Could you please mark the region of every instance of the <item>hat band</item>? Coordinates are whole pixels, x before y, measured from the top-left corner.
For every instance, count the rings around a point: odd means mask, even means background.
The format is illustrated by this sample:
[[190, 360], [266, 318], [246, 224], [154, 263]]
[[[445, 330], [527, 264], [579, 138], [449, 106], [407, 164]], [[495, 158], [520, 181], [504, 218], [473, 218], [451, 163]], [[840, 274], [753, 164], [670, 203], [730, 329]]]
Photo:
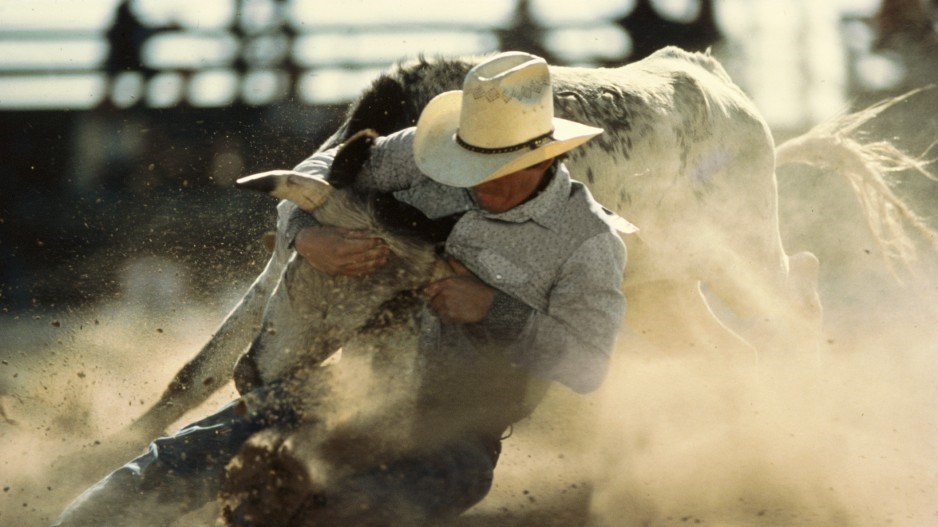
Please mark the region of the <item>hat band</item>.
[[465, 149], [476, 153], [489, 154], [497, 154], [513, 152], [526, 148], [535, 149], [552, 140], [553, 129], [547, 133], [524, 142], [511, 146], [496, 148], [488, 148], [476, 146], [466, 142], [459, 136], [458, 129], [454, 139], [458, 145]]

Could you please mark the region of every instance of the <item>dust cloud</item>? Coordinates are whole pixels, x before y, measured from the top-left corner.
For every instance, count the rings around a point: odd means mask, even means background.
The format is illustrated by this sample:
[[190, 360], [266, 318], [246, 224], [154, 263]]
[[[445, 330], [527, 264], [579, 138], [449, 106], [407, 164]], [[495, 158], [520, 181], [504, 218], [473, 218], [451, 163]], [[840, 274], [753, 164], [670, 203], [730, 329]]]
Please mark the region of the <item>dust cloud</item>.
[[[492, 496], [470, 513], [464, 525], [485, 525], [472, 519], [499, 517], [499, 525], [679, 526], [922, 526], [938, 524], [938, 326], [938, 297], [934, 283], [907, 285], [908, 303], [856, 304], [847, 314], [829, 311], [818, 364], [795, 367], [769, 359], [756, 365], [730, 366], [699, 358], [656, 355], [637, 337], [624, 334], [603, 390], [582, 400], [559, 392], [508, 440]], [[930, 300], [920, 293], [928, 287]]]
[[603, 407], [592, 512], [598, 525], [682, 525], [684, 521], [709, 525], [821, 525], [825, 526], [930, 525], [938, 518], [938, 489], [936, 477], [938, 416], [934, 410], [937, 373], [933, 312], [929, 331], [922, 331], [925, 318], [906, 326], [891, 315], [843, 330], [866, 344], [843, 347], [830, 337], [820, 368], [788, 369], [767, 364], [731, 371], [703, 360], [634, 359], [621, 354]]
[[[32, 312], [22, 315], [7, 313], [0, 317], [0, 334], [4, 335], [0, 349], [0, 440], [4, 446], [0, 452], [0, 526], [49, 525], [72, 499], [105, 474], [145, 450], [149, 439], [115, 442], [115, 434], [155, 402], [174, 374], [207, 340], [224, 314], [223, 301], [211, 306], [189, 302], [179, 296], [190, 292], [180, 283], [173, 303], [164, 289], [160, 295], [150, 296], [157, 286], [167, 287], [163, 271], [154, 266], [155, 262], [143, 263], [124, 283], [131, 288], [118, 300], [76, 312]], [[235, 397], [234, 387], [229, 385], [203, 406], [181, 419], [176, 425], [182, 425]]]

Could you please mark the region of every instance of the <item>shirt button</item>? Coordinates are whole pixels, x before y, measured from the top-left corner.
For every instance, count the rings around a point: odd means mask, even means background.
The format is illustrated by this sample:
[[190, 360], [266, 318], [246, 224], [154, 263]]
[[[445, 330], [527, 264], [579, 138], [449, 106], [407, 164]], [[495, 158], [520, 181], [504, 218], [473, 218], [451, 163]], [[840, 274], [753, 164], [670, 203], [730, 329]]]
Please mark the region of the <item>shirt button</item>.
[[502, 275], [498, 274], [497, 274], [495, 278], [497, 279], [495, 280], [502, 280]]

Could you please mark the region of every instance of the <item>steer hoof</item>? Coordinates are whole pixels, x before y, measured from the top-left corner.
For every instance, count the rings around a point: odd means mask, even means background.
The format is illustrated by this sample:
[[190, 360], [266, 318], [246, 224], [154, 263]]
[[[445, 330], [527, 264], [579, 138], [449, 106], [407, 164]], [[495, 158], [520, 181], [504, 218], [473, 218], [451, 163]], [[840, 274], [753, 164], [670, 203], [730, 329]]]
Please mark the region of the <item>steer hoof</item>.
[[250, 353], [246, 353], [240, 357], [235, 366], [233, 373], [233, 377], [236, 388], [240, 394], [244, 395], [261, 386], [263, 382], [256, 362]]
[[255, 435], [245, 444], [229, 464], [220, 494], [223, 524], [227, 526], [259, 527], [293, 525], [295, 517], [300, 510], [307, 512], [316, 500], [318, 486], [314, 484], [307, 467], [301, 460], [285, 433], [275, 429], [269, 429]]

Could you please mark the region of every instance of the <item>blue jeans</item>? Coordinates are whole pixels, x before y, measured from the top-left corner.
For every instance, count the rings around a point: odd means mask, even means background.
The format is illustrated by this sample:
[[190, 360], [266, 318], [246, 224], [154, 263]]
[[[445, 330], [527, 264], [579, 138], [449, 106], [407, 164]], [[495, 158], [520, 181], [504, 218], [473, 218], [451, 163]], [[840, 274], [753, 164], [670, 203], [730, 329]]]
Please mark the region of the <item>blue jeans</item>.
[[[262, 418], [242, 414], [236, 400], [214, 414], [183, 428], [173, 435], [156, 439], [151, 443], [147, 452], [114, 471], [77, 498], [62, 514], [52, 527], [81, 526], [163, 526], [171, 524], [173, 520], [216, 499], [225, 476], [226, 465], [251, 435], [269, 426], [271, 415]], [[480, 501], [489, 491], [500, 446], [500, 442], [471, 438], [457, 440], [416, 457], [397, 460], [336, 482], [323, 496], [312, 497], [295, 520], [300, 526], [304, 520], [319, 521], [320, 517], [358, 525], [398, 525], [403, 515], [413, 519], [412, 523], [438, 522], [449, 517], [454, 517]], [[294, 417], [288, 413], [272, 417], [281, 425]], [[367, 517], [348, 518], [350, 509]]]

